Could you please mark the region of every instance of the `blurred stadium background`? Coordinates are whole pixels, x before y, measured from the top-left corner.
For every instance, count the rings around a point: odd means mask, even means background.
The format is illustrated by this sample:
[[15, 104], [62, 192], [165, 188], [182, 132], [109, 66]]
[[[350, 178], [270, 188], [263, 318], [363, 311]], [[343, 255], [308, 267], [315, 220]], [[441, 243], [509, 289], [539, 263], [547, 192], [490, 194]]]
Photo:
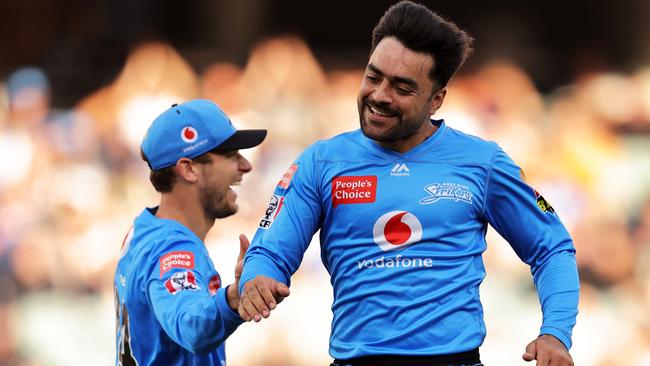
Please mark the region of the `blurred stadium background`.
[[[138, 146], [150, 120], [172, 103], [198, 97], [213, 99], [230, 114], [238, 127], [269, 128], [269, 138], [260, 148], [246, 153], [255, 165], [240, 190], [240, 214], [216, 223], [206, 242], [225, 283], [231, 282], [240, 231], [251, 237], [277, 181], [296, 155], [312, 141], [357, 128], [356, 95], [368, 52], [371, 28], [392, 1], [338, 1], [320, 2], [265, 0], [211, 1], [109, 0], [3, 0], [0, 4], [0, 332], [0, 366], [114, 365], [114, 319], [112, 277], [121, 242], [133, 218], [146, 205], [156, 205], [157, 196], [148, 182], [148, 170], [138, 155]], [[499, 142], [524, 169], [528, 179], [553, 205], [575, 238], [582, 285], [580, 308], [572, 352], [577, 366], [650, 365], [650, 27], [650, 2], [641, 0], [525, 2], [510, 0], [462, 1], [422, 1], [471, 32], [476, 38], [476, 52], [452, 83], [440, 116], [451, 126]], [[262, 324], [245, 324], [227, 341], [229, 365], [326, 365], [332, 293], [314, 242], [294, 280], [291, 296]], [[522, 365], [523, 348], [537, 333], [542, 317], [529, 273], [502, 238], [491, 231], [485, 259], [488, 275], [481, 289], [489, 335], [481, 351], [485, 365]]]

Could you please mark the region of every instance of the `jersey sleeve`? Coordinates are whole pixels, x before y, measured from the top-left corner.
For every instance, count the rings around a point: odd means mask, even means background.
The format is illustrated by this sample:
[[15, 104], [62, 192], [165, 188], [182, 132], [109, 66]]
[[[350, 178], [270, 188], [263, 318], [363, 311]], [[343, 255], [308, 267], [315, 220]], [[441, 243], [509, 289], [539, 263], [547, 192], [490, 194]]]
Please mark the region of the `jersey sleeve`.
[[571, 237], [550, 204], [535, 190], [526, 183], [521, 170], [504, 151], [498, 148], [491, 165], [488, 175], [484, 211], [484, 217], [510, 244], [518, 256], [530, 266], [543, 312], [543, 320], [540, 333], [553, 335], [563, 342], [568, 350], [571, 346], [571, 336], [578, 311], [579, 281], [574, 248]]
[[240, 294], [247, 282], [259, 275], [270, 277], [289, 286], [291, 276], [298, 268], [311, 239], [320, 226], [321, 214], [318, 173], [318, 166], [315, 162], [315, 145], [302, 153], [280, 180], [271, 198], [269, 205], [264, 214], [244, 260], [244, 267], [242, 276], [240, 280]]
[[210, 351], [219, 347], [226, 339], [242, 322], [241, 317], [228, 306], [226, 298], [226, 288], [221, 288], [221, 280], [211, 263], [206, 251], [195, 243], [181, 237], [176, 240], [168, 239], [171, 244], [166, 246], [155, 259], [156, 261], [147, 283], [147, 294], [157, 320], [169, 337], [184, 348], [195, 353]]

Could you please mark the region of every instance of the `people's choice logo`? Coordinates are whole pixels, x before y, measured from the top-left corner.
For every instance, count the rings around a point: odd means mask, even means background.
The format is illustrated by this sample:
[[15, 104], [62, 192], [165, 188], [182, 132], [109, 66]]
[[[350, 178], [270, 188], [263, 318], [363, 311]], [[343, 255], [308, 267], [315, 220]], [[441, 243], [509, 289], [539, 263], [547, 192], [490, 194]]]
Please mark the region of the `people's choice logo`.
[[194, 128], [190, 126], [187, 126], [182, 129], [181, 133], [181, 137], [184, 142], [188, 143], [192, 143], [196, 141], [198, 137], [198, 133], [195, 128]]
[[337, 176], [332, 181], [332, 204], [334, 208], [341, 204], [357, 204], [372, 203], [376, 201], [377, 183], [377, 176]]
[[381, 216], [375, 223], [373, 229], [373, 237], [376, 244], [384, 251], [389, 251], [403, 248], [409, 245], [421, 241], [423, 232], [422, 226], [417, 217], [410, 213], [405, 211], [391, 211]]

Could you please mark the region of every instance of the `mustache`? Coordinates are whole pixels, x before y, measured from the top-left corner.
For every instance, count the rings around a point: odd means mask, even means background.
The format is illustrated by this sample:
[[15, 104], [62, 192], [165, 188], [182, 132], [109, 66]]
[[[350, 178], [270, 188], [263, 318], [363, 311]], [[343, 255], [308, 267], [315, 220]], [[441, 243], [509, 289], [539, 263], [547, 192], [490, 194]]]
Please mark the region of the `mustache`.
[[367, 105], [372, 107], [380, 112], [387, 114], [396, 115], [400, 115], [400, 114], [399, 110], [388, 107], [388, 103], [382, 102], [377, 102], [373, 100], [369, 99], [365, 99], [364, 102]]

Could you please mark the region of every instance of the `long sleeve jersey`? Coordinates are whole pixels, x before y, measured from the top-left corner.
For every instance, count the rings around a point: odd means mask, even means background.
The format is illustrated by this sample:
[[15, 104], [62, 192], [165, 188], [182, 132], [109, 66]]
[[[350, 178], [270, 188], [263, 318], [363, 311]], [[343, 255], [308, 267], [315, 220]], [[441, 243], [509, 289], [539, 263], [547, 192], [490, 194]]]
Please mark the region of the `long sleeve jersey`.
[[226, 298], [226, 288], [222, 288], [219, 274], [215, 269], [203, 242], [190, 230], [176, 221], [156, 218], [152, 209], [145, 209], [136, 219], [124, 242], [114, 279], [117, 324], [116, 345], [117, 353], [116, 362], [118, 366], [136, 365], [140, 366], [151, 365], [213, 365], [222, 366], [226, 364], [224, 341], [242, 322], [241, 317], [228, 306]]
[[404, 355], [434, 355], [455, 353], [474, 349], [482, 344], [486, 331], [478, 288], [486, 274], [481, 254], [486, 250], [485, 234], [489, 223], [509, 242], [520, 259], [530, 266], [543, 312], [540, 334], [552, 334], [570, 348], [572, 329], [576, 320], [579, 286], [574, 247], [570, 236], [553, 209], [542, 196], [525, 182], [520, 169], [498, 145], [447, 127], [443, 121], [432, 121], [439, 129], [422, 143], [403, 154], [382, 147], [358, 130], [316, 143], [303, 152], [279, 182], [246, 256], [240, 289], [259, 274], [289, 284], [313, 235], [320, 229], [321, 259], [330, 275], [334, 293], [330, 356], [340, 359], [383, 354]]

